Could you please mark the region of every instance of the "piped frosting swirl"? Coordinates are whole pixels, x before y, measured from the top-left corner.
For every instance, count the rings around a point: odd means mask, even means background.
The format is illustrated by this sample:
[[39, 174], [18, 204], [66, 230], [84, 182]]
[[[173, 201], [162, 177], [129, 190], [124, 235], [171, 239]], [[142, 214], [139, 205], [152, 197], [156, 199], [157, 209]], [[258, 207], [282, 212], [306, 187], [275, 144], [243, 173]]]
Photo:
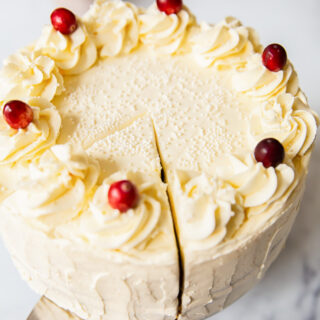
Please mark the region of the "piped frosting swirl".
[[192, 37], [192, 47], [195, 58], [200, 66], [207, 67], [214, 65], [218, 68], [239, 68], [244, 66], [248, 57], [261, 49], [258, 43], [258, 37], [252, 29], [242, 26], [240, 21], [232, 17], [228, 17], [217, 25], [210, 25], [206, 23], [202, 23], [201, 25]]
[[228, 158], [229, 162], [225, 162], [231, 170], [229, 177], [225, 176], [225, 179], [234, 186], [244, 199], [244, 208], [250, 208], [259, 207], [267, 204], [270, 205], [281, 197], [289, 190], [295, 179], [295, 170], [289, 165], [284, 163], [275, 168], [271, 167], [266, 169], [261, 163], [257, 163], [253, 157], [250, 155], [242, 159], [233, 156]]
[[241, 196], [233, 186], [229, 183], [205, 174], [201, 174], [193, 172], [177, 171], [175, 178], [174, 196], [178, 200], [176, 204], [176, 210], [178, 214], [183, 214], [183, 216], [179, 216], [179, 222], [182, 236], [189, 241], [191, 241], [190, 248], [198, 247], [202, 249], [215, 246], [222, 242], [227, 236], [231, 237], [235, 231], [239, 228], [243, 221], [245, 216], [243, 206], [242, 208], [243, 200]]
[[90, 159], [83, 153], [73, 152], [69, 145], [57, 145], [49, 149], [44, 153], [29, 164], [19, 164], [24, 167], [28, 174], [26, 180], [22, 179], [16, 187], [15, 191], [4, 201], [3, 206], [14, 213], [22, 216], [28, 219], [33, 219], [43, 230], [52, 230], [60, 225], [68, 222], [78, 215], [82, 209], [92, 189], [96, 183], [100, 172], [98, 164]]
[[54, 60], [57, 66], [63, 74], [69, 75], [76, 74], [83, 72], [92, 66], [95, 62], [97, 58], [97, 50], [93, 40], [88, 34], [85, 25], [78, 18], [78, 27], [76, 31], [70, 35], [63, 35], [62, 33], [58, 32], [51, 26], [46, 26], [43, 30], [42, 34], [39, 40], [37, 41], [35, 49], [40, 51], [43, 54], [48, 56]]
[[173, 54], [177, 52], [182, 45], [187, 36], [188, 30], [195, 23], [195, 19], [191, 13], [185, 8], [177, 14], [167, 15], [164, 13], [159, 11], [155, 3], [146, 12], [139, 15], [140, 27], [140, 41], [144, 44], [154, 49], [161, 54]]
[[276, 96], [282, 93], [290, 93], [293, 95], [297, 95], [299, 88], [297, 75], [292, 65], [288, 63], [283, 70], [276, 72], [269, 71], [262, 63], [262, 59], [260, 54], [255, 54], [248, 57], [248, 61], [245, 67], [234, 75], [232, 80], [234, 89], [237, 91], [256, 99], [262, 100], [266, 100]]
[[14, 162], [22, 159], [25, 160], [31, 159], [45, 149], [55, 144], [60, 131], [61, 123], [61, 118], [55, 106], [45, 99], [39, 98], [35, 98], [27, 101], [27, 102], [33, 111], [33, 120], [26, 129], [18, 129], [20, 130], [13, 129], [6, 123], [3, 117], [0, 117], [0, 164], [5, 164]]
[[[109, 249], [120, 249], [124, 251], [129, 251], [134, 248], [140, 250], [147, 246], [149, 240], [154, 237], [161, 231], [161, 227], [164, 217], [162, 213], [166, 205], [165, 186], [161, 181], [159, 177], [149, 176], [149, 175], [130, 172], [117, 172], [104, 180], [102, 184], [98, 187], [89, 203], [88, 209], [84, 212], [79, 221], [80, 227], [75, 229], [77, 233], [94, 243], [97, 242], [100, 246], [103, 242], [103, 247]], [[140, 198], [139, 202], [136, 208], [130, 210], [123, 215], [117, 210], [110, 207], [107, 200], [109, 188], [112, 183], [120, 180], [129, 180], [135, 184], [138, 190]]]
[[301, 99], [290, 94], [282, 94], [271, 100], [262, 104], [256, 109], [251, 118], [250, 125], [250, 133], [256, 143], [265, 138], [271, 137], [275, 138], [282, 143], [285, 148], [287, 156], [292, 159], [297, 155], [303, 156], [310, 148], [314, 142], [317, 130], [317, 118], [301, 100]]
[[26, 97], [41, 97], [50, 101], [57, 95], [61, 94], [64, 88], [63, 83], [63, 78], [56, 66], [55, 61], [47, 56], [42, 55], [36, 51], [32, 51], [32, 52], [25, 50], [9, 57], [5, 62], [4, 67], [1, 72], [0, 101], [15, 99], [22, 99]]
[[115, 56], [121, 53], [128, 53], [137, 46], [139, 38], [138, 9], [133, 4], [116, 0], [117, 1], [107, 1], [99, 0], [94, 3], [89, 11], [84, 18], [88, 31], [95, 41], [97, 48], [100, 49], [100, 55], [103, 57]]

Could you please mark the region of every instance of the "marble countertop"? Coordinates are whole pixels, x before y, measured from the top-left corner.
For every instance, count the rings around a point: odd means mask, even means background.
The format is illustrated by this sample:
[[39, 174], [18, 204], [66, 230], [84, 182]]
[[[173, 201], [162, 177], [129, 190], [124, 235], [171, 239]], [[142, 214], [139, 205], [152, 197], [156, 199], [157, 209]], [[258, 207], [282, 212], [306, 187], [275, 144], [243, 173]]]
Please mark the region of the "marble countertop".
[[[258, 286], [228, 309], [210, 319], [215, 320], [320, 320], [320, 157], [320, 146], [318, 142], [312, 159], [306, 192], [300, 213], [285, 249]], [[308, 96], [311, 106], [320, 113], [320, 87], [318, 78], [320, 74], [320, 18], [320, 0], [270, 0], [266, 1], [246, 0], [184, 0], [200, 20], [217, 21], [230, 14], [239, 18], [244, 24], [254, 26], [259, 32], [263, 43], [279, 42], [284, 45], [299, 74], [301, 86]], [[38, 37], [42, 26], [49, 21], [49, 15], [54, 6], [52, 0], [2, 0], [0, 14], [0, 60]], [[25, 320], [39, 297], [31, 291], [18, 275], [1, 241], [0, 242], [0, 320]], [[152, 0], [133, 0], [136, 4], [147, 5]], [[61, 1], [66, 5], [68, 0]]]

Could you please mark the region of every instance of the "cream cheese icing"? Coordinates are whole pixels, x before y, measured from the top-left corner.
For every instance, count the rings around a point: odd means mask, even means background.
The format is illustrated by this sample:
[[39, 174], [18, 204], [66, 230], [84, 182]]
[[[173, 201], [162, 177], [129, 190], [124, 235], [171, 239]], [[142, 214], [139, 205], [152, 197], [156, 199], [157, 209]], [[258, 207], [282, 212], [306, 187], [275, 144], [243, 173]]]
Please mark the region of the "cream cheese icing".
[[31, 51], [25, 50], [11, 56], [4, 62], [4, 66], [1, 72], [2, 84], [0, 91], [0, 100], [24, 98], [29, 96], [34, 97], [40, 97], [50, 101], [57, 95], [61, 94], [63, 90], [63, 78], [58, 69], [54, 60], [53, 60], [47, 56], [42, 55], [37, 51]]
[[138, 11], [137, 7], [129, 3], [118, 1], [107, 1], [101, 0], [95, 2], [84, 18], [89, 32], [95, 41], [97, 48], [101, 49], [99, 54], [103, 57], [115, 56], [121, 53], [125, 53], [126, 54], [133, 50], [138, 44], [139, 38], [139, 25], [137, 17]]
[[186, 38], [189, 30], [192, 25], [194, 25], [195, 19], [191, 13], [185, 8], [176, 15], [168, 15], [160, 12], [154, 3], [146, 12], [139, 15], [140, 30], [139, 39], [144, 44], [163, 54], [172, 54], [178, 51]]
[[[298, 209], [311, 150], [317, 132], [318, 118], [310, 109], [299, 87], [297, 75], [291, 63], [287, 63], [283, 71], [271, 72], [264, 67], [261, 60], [261, 46], [255, 32], [230, 16], [217, 25], [199, 24], [186, 7], [176, 15], [162, 14], [154, 4], [147, 11], [119, 1], [97, 0], [83, 19], [78, 18], [78, 29], [69, 36], [63, 35], [50, 26], [45, 27], [42, 35], [35, 45], [10, 58], [2, 72], [3, 89], [0, 93], [2, 104], [13, 98], [24, 99], [33, 108], [35, 119], [27, 129], [13, 130], [1, 119], [0, 137], [3, 141], [0, 151], [0, 182], [5, 191], [1, 197], [0, 212], [2, 232], [16, 264], [26, 278], [37, 291], [82, 317], [90, 319], [174, 319], [178, 312], [178, 291], [181, 284], [180, 319], [201, 319], [218, 311], [236, 299], [257, 281], [280, 252]], [[141, 194], [140, 206], [124, 215], [111, 208], [106, 201], [110, 183], [123, 179], [129, 179], [135, 182]], [[265, 137], [275, 137], [285, 146], [286, 156], [284, 163], [275, 168], [266, 169], [253, 158], [253, 151], [257, 143]], [[25, 243], [44, 242], [49, 250], [45, 253], [41, 249], [38, 257], [12, 238], [6, 230], [13, 230], [16, 224]], [[160, 178], [161, 166], [165, 173], [182, 261], [183, 281], [179, 282], [179, 262], [165, 183]], [[70, 263], [62, 269], [56, 265], [65, 257], [62, 248]], [[41, 253], [49, 262], [55, 256], [58, 263], [40, 264]], [[10, 172], [15, 183], [14, 187], [6, 181]]]
[[91, 36], [87, 32], [85, 25], [81, 24], [72, 35], [68, 36], [64, 35], [59, 32], [56, 32], [52, 26], [46, 26], [43, 30], [42, 35], [35, 45], [35, 49], [40, 51], [44, 55], [46, 55], [55, 60], [57, 66], [63, 74], [78, 74], [88, 69], [95, 63], [97, 56], [97, 49]]
[[55, 144], [60, 131], [61, 123], [61, 119], [60, 115], [56, 109], [55, 106], [43, 98], [34, 98], [27, 100], [33, 111], [34, 119], [27, 129], [21, 129], [17, 130], [13, 129], [5, 122], [3, 118], [0, 119], [0, 140], [1, 144], [0, 149], [0, 163], [3, 164], [12, 163], [22, 159], [26, 160], [30, 159], [49, 147]]

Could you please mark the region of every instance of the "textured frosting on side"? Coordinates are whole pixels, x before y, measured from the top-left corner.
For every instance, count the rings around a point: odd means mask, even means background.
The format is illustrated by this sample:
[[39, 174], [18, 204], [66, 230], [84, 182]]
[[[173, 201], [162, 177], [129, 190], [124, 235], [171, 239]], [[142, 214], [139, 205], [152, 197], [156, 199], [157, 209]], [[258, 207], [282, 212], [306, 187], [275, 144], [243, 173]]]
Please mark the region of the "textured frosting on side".
[[155, 3], [146, 12], [139, 15], [140, 27], [140, 41], [144, 44], [154, 49], [161, 54], [173, 54], [177, 52], [182, 45], [187, 36], [188, 29], [195, 24], [195, 17], [185, 8], [177, 14], [167, 15], [164, 13], [159, 11]]
[[298, 186], [284, 209], [270, 217], [270, 213], [267, 214], [270, 220], [266, 218], [262, 221], [254, 221], [249, 228], [259, 225], [259, 230], [244, 241], [239, 244], [239, 239], [236, 238], [225, 243], [225, 245], [215, 249], [207, 250], [201, 252], [197, 251], [190, 252], [185, 256], [188, 267], [185, 271], [185, 280], [184, 294], [182, 298], [182, 312], [178, 320], [187, 320], [204, 319], [223, 310], [242, 296], [261, 280], [270, 266], [274, 261], [285, 246], [286, 240], [294, 222], [300, 206], [299, 206], [304, 190], [303, 182]]
[[[175, 320], [177, 313], [179, 286], [179, 270], [176, 262], [177, 258], [173, 253], [170, 258], [167, 256], [158, 263], [143, 259], [139, 261], [132, 259], [129, 253], [125, 259], [109, 250], [100, 250], [84, 242], [78, 242], [65, 239], [55, 239], [36, 229], [24, 220], [0, 207], [0, 229], [6, 244], [11, 253], [15, 265], [23, 277], [38, 294], [44, 295], [66, 310], [71, 310], [82, 319], [94, 320], [98, 319], [109, 320], [115, 319], [120, 320], [136, 319], [147, 320]], [[176, 250], [175, 243], [171, 243], [172, 253]]]
[[27, 101], [33, 111], [33, 122], [25, 129], [18, 129], [20, 130], [12, 129], [1, 116], [0, 121], [0, 163], [1, 165], [15, 162], [19, 160], [27, 160], [32, 158], [48, 147], [54, 145], [60, 132], [61, 122], [61, 117], [54, 105], [42, 98], [34, 98]]
[[56, 31], [52, 26], [46, 26], [43, 30], [42, 35], [35, 45], [35, 49], [40, 51], [43, 54], [48, 56], [54, 60], [57, 66], [64, 75], [78, 74], [85, 71], [93, 65], [97, 58], [97, 50], [93, 40], [88, 34], [85, 26], [79, 19], [78, 23], [79, 25], [76, 31], [72, 34], [68, 36]]
[[138, 9], [131, 3], [119, 1], [111, 1], [97, 0], [92, 6], [84, 18], [90, 35], [92, 35], [98, 49], [100, 49], [100, 56], [104, 57], [115, 56], [121, 53], [127, 54], [137, 46], [139, 38], [139, 27], [137, 15]]
[[46, 56], [42, 55], [36, 51], [29, 51], [25, 50], [11, 56], [4, 62], [4, 66], [1, 73], [0, 101], [14, 99], [29, 97], [41, 97], [50, 101], [57, 95], [62, 94], [64, 87], [63, 82], [63, 78], [56, 66], [55, 61]]
[[206, 23], [202, 23], [196, 32], [195, 30], [192, 39], [192, 47], [195, 58], [201, 67], [208, 67], [213, 65], [219, 69], [226, 68], [239, 68], [245, 66], [248, 57], [254, 53], [260, 51], [260, 47], [258, 37], [252, 29], [242, 25], [240, 21], [232, 17], [228, 17], [217, 25], [210, 25]]

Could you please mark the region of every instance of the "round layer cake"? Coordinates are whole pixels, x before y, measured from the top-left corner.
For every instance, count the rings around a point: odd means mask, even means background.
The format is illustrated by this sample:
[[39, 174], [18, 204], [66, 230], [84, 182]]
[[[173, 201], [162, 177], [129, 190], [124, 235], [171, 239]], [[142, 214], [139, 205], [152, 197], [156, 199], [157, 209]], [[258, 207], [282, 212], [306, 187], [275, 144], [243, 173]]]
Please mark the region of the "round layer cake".
[[284, 48], [278, 44], [262, 47], [254, 30], [244, 26], [235, 18], [229, 17], [217, 24], [199, 23], [180, 0], [160, 0], [146, 10], [121, 1], [97, 0], [82, 19], [66, 9], [58, 9], [51, 14], [52, 23], [44, 28], [40, 39], [9, 58], [1, 72], [0, 99], [3, 112], [0, 121], [0, 226], [2, 236], [18, 270], [32, 288], [58, 305], [84, 319], [95, 320], [144, 320], [203, 319], [223, 309], [249, 290], [263, 275], [282, 249], [298, 212], [318, 122], [299, 86], [297, 76]]

